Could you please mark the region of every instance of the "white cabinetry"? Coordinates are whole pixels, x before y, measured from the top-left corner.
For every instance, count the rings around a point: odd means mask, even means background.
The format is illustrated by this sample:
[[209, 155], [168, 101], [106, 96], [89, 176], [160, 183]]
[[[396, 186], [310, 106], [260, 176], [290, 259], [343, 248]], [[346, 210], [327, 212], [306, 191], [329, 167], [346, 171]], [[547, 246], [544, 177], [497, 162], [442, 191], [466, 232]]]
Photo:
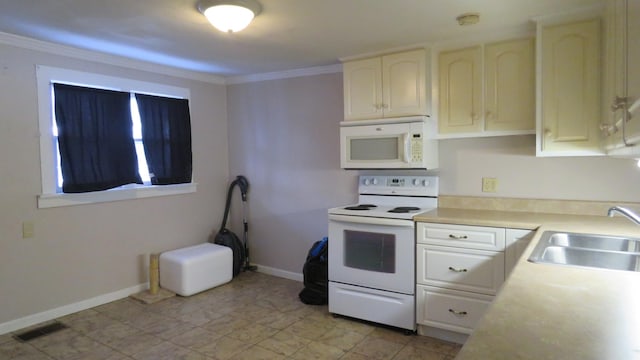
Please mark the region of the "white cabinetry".
[[467, 48], [440, 53], [438, 66], [439, 82], [438, 128], [440, 134], [453, 133], [480, 132], [482, 128], [481, 114], [482, 110], [481, 59], [481, 46]]
[[600, 17], [590, 19], [558, 24], [538, 24], [538, 58], [540, 69], [538, 73], [538, 84], [539, 88], [538, 105], [537, 156], [579, 156], [603, 154], [600, 126], [601, 80], [601, 34]]
[[417, 223], [417, 260], [416, 264], [417, 308], [416, 315], [418, 324], [465, 334], [470, 334], [478, 321], [482, 316], [504, 280], [504, 269], [505, 259], [504, 254], [506, 230], [501, 228], [443, 224]]
[[440, 52], [438, 65], [439, 85], [439, 105], [438, 109], [439, 131], [442, 137], [481, 136], [510, 135], [514, 134], [533, 133], [535, 126], [535, 90], [534, 40], [530, 38], [505, 41], [461, 49]]
[[359, 60], [347, 61], [343, 65], [344, 105], [344, 114], [345, 120], [359, 120], [400, 117], [422, 115], [429, 115], [430, 107], [430, 95], [428, 91], [427, 81], [428, 77], [427, 54], [427, 49], [420, 49], [410, 51], [386, 55], [378, 57]]
[[640, 31], [640, 0], [607, 0], [605, 44], [606, 48], [605, 57], [605, 90], [603, 115], [608, 132], [607, 143], [607, 155], [636, 158], [640, 157], [640, 69], [637, 65], [640, 61], [640, 39], [637, 35]]

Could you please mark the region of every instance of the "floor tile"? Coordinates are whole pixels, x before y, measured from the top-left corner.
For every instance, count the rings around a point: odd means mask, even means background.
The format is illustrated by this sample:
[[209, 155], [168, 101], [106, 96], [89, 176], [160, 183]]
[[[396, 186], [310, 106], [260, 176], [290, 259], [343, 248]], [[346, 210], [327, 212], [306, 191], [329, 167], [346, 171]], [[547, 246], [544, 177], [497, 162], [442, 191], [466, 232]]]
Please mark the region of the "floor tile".
[[404, 346], [393, 358], [393, 360], [445, 360], [448, 355], [438, 352], [421, 348], [410, 346]]
[[227, 360], [252, 346], [241, 341], [225, 336], [224, 336], [206, 345], [195, 350], [213, 358], [221, 360]]
[[235, 360], [283, 360], [287, 358], [282, 355], [263, 348], [258, 346], [253, 346], [237, 354], [230, 359]]
[[208, 358], [204, 355], [196, 352], [167, 342], [164, 342], [143, 350], [133, 355], [132, 357], [137, 360], [205, 360]]
[[294, 335], [288, 332], [281, 331], [276, 334], [258, 343], [257, 345], [281, 355], [286, 356], [290, 356], [299, 350], [311, 343], [311, 340]]
[[[330, 314], [326, 305], [320, 306], [304, 305], [297, 296], [303, 286], [298, 282], [257, 273], [242, 273], [231, 282], [189, 297], [176, 296], [154, 304], [145, 304], [126, 298], [57, 319], [69, 328], [23, 343], [12, 338], [12, 334], [0, 335], [0, 360], [144, 360], [149, 359], [208, 360], [333, 359], [348, 360], [381, 359], [417, 359], [452, 360], [460, 350], [461, 345], [422, 336], [406, 336], [401, 329], [395, 329], [360, 320]], [[38, 324], [19, 332], [44, 325]]]
[[7, 360], [49, 360], [53, 359], [37, 349], [30, 345], [26, 343], [22, 343], [14, 340], [10, 340], [0, 344], [0, 359]]
[[189, 348], [194, 350], [205, 346], [224, 336], [207, 330], [202, 328], [196, 327], [172, 338], [169, 340], [174, 344]]
[[313, 341], [303, 348], [299, 350], [290, 357], [291, 359], [302, 360], [308, 360], [312, 359], [317, 360], [323, 360], [340, 359], [345, 353], [344, 351], [336, 347]]
[[335, 327], [322, 335], [317, 341], [327, 345], [333, 346], [338, 348], [344, 351], [348, 351], [353, 348], [358, 344], [364, 340], [365, 335], [352, 331], [345, 329]]
[[364, 341], [360, 342], [352, 351], [359, 354], [364, 355], [371, 359], [383, 360], [384, 359], [392, 359], [404, 346], [404, 345], [391, 341], [378, 338], [367, 337]]

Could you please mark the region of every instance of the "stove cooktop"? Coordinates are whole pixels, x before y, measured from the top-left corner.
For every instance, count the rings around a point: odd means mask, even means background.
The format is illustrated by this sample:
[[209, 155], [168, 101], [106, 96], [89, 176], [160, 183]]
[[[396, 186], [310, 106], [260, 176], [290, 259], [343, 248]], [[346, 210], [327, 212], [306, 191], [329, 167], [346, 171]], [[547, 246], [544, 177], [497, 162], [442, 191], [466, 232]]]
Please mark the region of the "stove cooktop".
[[398, 219], [406, 219], [411, 220], [415, 215], [432, 209], [433, 208], [425, 208], [410, 206], [391, 206], [364, 204], [357, 204], [353, 205], [343, 206], [330, 209], [327, 213], [337, 215], [362, 216], [367, 217], [387, 218]]

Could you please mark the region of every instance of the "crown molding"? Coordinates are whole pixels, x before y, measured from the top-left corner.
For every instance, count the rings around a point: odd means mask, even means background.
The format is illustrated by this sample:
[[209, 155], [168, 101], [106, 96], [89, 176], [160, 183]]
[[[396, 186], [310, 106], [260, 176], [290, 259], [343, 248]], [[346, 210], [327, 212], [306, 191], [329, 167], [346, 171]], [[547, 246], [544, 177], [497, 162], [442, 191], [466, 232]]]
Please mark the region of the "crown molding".
[[2, 44], [64, 56], [111, 65], [119, 66], [132, 69], [155, 73], [193, 80], [216, 84], [225, 84], [225, 78], [221, 76], [208, 73], [187, 70], [159, 64], [93, 51], [49, 42], [12, 34], [8, 33], [0, 32], [0, 44]]
[[342, 64], [335, 64], [331, 65], [306, 68], [275, 72], [227, 77], [225, 83], [230, 85], [263, 81], [270, 80], [274, 80], [297, 77], [318, 75], [342, 72]]

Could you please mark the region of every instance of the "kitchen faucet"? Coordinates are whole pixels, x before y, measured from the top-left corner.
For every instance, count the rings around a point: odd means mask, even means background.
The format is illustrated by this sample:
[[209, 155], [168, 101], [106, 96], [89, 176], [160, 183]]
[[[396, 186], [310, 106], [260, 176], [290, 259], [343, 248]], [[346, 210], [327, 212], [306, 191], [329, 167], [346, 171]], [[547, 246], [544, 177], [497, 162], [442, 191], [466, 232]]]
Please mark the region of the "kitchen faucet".
[[618, 206], [613, 206], [615, 207], [611, 207], [608, 211], [608, 215], [609, 217], [613, 217], [616, 211], [617, 212], [618, 212], [626, 217], [635, 223], [640, 225], [640, 218], [637, 214], [630, 210], [626, 208]]

